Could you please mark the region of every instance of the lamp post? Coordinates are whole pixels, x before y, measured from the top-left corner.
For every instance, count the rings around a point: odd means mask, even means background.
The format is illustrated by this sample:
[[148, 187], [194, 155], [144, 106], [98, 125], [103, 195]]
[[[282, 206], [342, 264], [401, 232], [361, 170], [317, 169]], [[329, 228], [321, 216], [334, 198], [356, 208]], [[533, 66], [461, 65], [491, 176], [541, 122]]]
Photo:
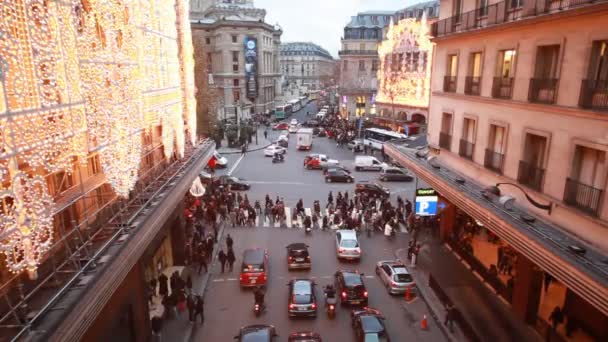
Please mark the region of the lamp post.
[[499, 187], [502, 185], [510, 185], [519, 189], [525, 196], [528, 201], [535, 207], [540, 209], [545, 210], [550, 214], [552, 209], [552, 201], [547, 204], [542, 204], [533, 199], [522, 187], [516, 184], [507, 182], [500, 182], [495, 184], [497, 185], [488, 187], [489, 191], [494, 194], [500, 196], [500, 191]]

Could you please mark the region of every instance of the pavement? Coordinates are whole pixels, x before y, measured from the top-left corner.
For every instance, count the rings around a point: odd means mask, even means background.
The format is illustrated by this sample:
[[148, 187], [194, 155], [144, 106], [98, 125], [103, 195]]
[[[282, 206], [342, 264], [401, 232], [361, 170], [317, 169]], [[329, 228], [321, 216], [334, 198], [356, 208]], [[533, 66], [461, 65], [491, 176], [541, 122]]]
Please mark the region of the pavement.
[[[378, 308], [387, 316], [387, 327], [392, 340], [466, 341], [459, 326], [452, 333], [442, 324], [445, 313], [443, 305], [428, 285], [429, 274], [433, 275], [483, 341], [538, 341], [538, 335], [514, 317], [511, 311], [447, 249], [429, 234], [419, 234], [419, 241], [423, 243], [417, 266], [411, 269], [418, 286], [415, 298], [409, 303], [401, 296], [389, 296], [375, 275], [374, 268], [378, 260], [398, 258], [405, 260], [405, 249], [409, 240], [408, 234], [401, 232], [394, 241], [387, 241], [382, 235], [362, 236], [360, 241], [364, 255], [361, 263], [343, 263], [336, 260], [333, 232], [314, 231], [309, 236], [304, 233], [298, 220], [283, 228], [258, 217], [255, 228], [225, 228], [235, 239], [236, 266], [240, 266], [242, 249], [253, 246], [268, 248], [270, 255], [270, 281], [267, 295], [268, 311], [257, 319], [252, 312], [253, 295], [249, 291], [241, 290], [238, 284], [238, 271], [220, 274], [217, 263], [210, 264], [210, 275], [192, 278], [196, 292], [205, 292], [205, 325], [191, 325], [187, 320], [187, 312], [182, 313], [180, 317], [164, 324], [163, 341], [230, 341], [241, 326], [256, 323], [267, 323], [275, 325], [282, 341], [291, 331], [312, 330], [319, 332], [328, 341], [353, 340], [347, 308], [339, 308], [337, 318], [329, 321], [321, 309], [316, 319], [288, 320], [286, 312], [287, 295], [286, 286], [287, 280], [297, 276], [314, 278], [321, 287], [332, 281], [333, 273], [340, 268], [357, 269], [365, 274], [365, 282], [370, 294], [370, 306]], [[324, 208], [328, 192], [333, 191], [334, 199], [338, 191], [353, 194], [354, 184], [326, 184], [321, 171], [305, 170], [302, 166], [302, 159], [308, 153], [295, 150], [295, 143], [290, 143], [285, 163], [275, 164], [259, 150], [225, 155], [230, 163], [226, 169], [216, 171], [216, 175], [227, 174], [243, 178], [253, 186], [247, 193], [249, 201], [263, 200], [267, 193], [273, 200], [280, 196], [285, 201], [287, 210], [291, 210], [301, 198], [309, 211], [314, 200], [319, 200]], [[285, 247], [289, 242], [306, 242], [311, 248], [313, 267], [310, 272], [288, 272], [285, 265]], [[347, 149], [337, 147], [334, 141], [326, 138], [315, 138], [311, 153], [323, 153], [352, 169], [355, 155]], [[391, 182], [383, 184], [391, 190], [391, 199], [394, 203], [398, 195], [413, 201], [415, 182]], [[377, 181], [378, 172], [353, 172], [356, 181]], [[294, 115], [300, 122], [306, 120], [305, 111], [315, 112], [314, 105]], [[427, 314], [429, 330], [420, 330], [420, 319]], [[317, 294], [322, 295], [321, 290], [317, 287]], [[426, 186], [419, 181], [420, 188]]]

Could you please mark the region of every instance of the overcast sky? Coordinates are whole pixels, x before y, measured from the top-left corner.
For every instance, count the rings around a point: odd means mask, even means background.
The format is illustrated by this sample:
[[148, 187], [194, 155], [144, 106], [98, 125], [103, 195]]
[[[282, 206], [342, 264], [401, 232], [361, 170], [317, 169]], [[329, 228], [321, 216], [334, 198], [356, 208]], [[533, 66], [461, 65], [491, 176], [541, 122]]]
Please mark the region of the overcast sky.
[[426, 0], [296, 0], [254, 0], [255, 7], [267, 10], [266, 22], [270, 24], [278, 23], [283, 29], [282, 42], [303, 41], [313, 42], [325, 48], [337, 59], [340, 46], [340, 39], [343, 34], [343, 28], [357, 12], [372, 10], [397, 10]]

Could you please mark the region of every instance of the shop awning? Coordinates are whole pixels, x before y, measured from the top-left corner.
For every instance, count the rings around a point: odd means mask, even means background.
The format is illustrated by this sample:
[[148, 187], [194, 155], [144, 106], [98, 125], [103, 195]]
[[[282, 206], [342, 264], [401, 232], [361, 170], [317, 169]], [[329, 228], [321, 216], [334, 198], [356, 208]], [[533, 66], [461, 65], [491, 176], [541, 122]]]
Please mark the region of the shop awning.
[[[481, 193], [487, 185], [480, 184], [469, 178], [442, 166], [440, 162], [435, 164], [440, 168], [432, 167], [424, 157], [417, 157], [415, 150], [392, 144], [385, 144], [385, 152], [396, 161], [406, 167], [431, 186], [450, 202], [477, 220], [527, 258], [560, 281], [604, 314], [608, 315], [608, 257], [566, 234], [563, 229], [538, 217], [532, 213], [517, 206], [508, 211], [495, 199], [486, 199]], [[573, 246], [582, 248], [587, 252], [579, 254], [573, 250]]]

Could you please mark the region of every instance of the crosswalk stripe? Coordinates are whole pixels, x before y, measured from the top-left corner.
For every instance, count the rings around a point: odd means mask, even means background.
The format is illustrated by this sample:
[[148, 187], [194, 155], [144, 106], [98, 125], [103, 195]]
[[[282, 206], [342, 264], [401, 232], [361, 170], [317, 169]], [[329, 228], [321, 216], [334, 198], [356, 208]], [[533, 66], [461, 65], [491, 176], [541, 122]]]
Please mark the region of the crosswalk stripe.
[[286, 222], [287, 228], [292, 228], [292, 223], [291, 208], [289, 207], [285, 207]]

